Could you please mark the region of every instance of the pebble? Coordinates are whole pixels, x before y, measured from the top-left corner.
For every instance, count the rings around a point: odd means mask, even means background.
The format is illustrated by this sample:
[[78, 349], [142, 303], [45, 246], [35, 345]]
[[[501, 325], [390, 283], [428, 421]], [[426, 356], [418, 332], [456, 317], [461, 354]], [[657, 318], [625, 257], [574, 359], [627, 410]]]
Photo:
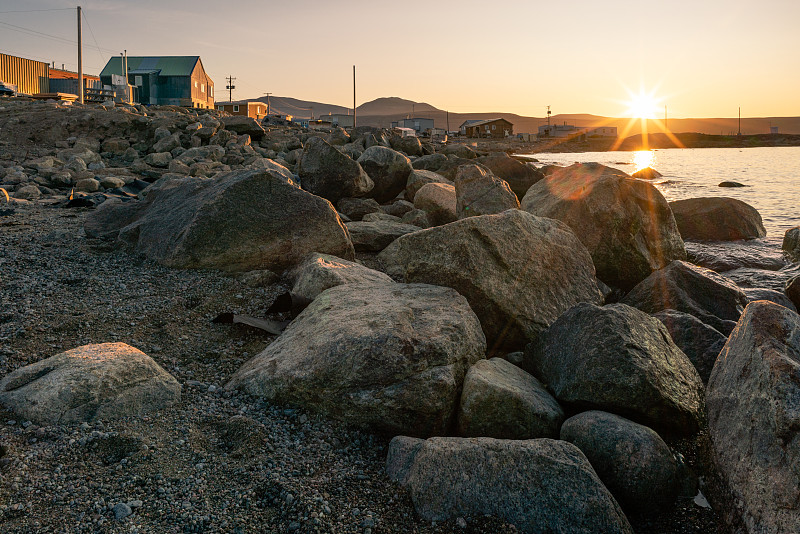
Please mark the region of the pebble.
[[133, 513], [131, 506], [125, 503], [118, 503], [113, 506], [113, 512], [116, 520], [121, 520], [129, 516]]

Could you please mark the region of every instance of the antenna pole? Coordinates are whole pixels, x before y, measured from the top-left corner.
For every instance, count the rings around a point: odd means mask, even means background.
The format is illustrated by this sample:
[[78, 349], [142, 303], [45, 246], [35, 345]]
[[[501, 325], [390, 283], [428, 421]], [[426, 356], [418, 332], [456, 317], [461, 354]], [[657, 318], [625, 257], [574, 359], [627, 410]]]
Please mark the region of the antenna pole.
[[738, 110], [738, 136], [741, 136], [741, 107], [739, 107]]
[[84, 104], [84, 80], [82, 66], [82, 26], [81, 21], [82, 12], [80, 5], [77, 8], [77, 26], [78, 48], [78, 70], [79, 100], [80, 104]]
[[356, 71], [356, 67], [357, 66], [353, 65], [353, 109], [354, 113], [353, 118], [353, 127], [355, 130], [356, 124]]

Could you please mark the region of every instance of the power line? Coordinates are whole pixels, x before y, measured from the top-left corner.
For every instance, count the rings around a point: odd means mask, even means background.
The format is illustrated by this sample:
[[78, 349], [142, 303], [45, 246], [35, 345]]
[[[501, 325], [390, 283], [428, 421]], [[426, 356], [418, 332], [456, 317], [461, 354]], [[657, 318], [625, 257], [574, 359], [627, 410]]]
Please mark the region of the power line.
[[38, 12], [61, 11], [73, 11], [73, 8], [55, 8], [53, 9], [49, 9], [27, 10], [20, 10], [4, 11], [0, 11], [0, 14], [17, 13], [29, 13]]
[[100, 55], [100, 60], [103, 61], [103, 58], [100, 49], [99, 45], [96, 40], [95, 36], [87, 18], [86, 17], [85, 12], [82, 11], [83, 18], [86, 22], [96, 46], [99, 57]]
[[[18, 31], [22, 33], [32, 34], [50, 39], [59, 42], [77, 45], [77, 41], [31, 29], [0, 21], [0, 25], [6, 26], [14, 31]], [[117, 53], [113, 50], [101, 48], [98, 46], [98, 51], [104, 51], [115, 54]]]

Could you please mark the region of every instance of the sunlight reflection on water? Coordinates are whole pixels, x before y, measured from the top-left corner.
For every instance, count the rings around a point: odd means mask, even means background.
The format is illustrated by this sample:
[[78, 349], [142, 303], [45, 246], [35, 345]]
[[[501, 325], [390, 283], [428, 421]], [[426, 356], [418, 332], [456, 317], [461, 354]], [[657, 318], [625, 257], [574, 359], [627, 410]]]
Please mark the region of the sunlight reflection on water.
[[654, 165], [655, 157], [655, 152], [651, 150], [644, 151], [637, 151], [632, 153], [633, 157], [633, 163], [635, 166], [635, 173], [645, 168], [651, 167]]

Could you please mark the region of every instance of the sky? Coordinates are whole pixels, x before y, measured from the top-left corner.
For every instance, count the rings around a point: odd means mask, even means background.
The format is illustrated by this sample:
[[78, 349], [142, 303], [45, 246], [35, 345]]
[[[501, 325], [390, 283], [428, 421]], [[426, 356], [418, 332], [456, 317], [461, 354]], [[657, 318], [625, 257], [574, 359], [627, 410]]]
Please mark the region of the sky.
[[[226, 76], [236, 77], [233, 99], [256, 98], [266, 93], [352, 107], [352, 66], [357, 66], [357, 104], [393, 95], [454, 112], [499, 112], [542, 117], [550, 104], [553, 114], [584, 113], [614, 117], [631, 116], [630, 101], [642, 93], [651, 97], [648, 105], [661, 116], [666, 105], [670, 118], [735, 117], [740, 106], [743, 117], [800, 116], [800, 0], [605, 0], [479, 0], [283, 0], [222, 2], [203, 0], [80, 0], [83, 10], [84, 72], [97, 75], [111, 56], [126, 50], [129, 55], [198, 55], [215, 84], [217, 100], [227, 100]], [[76, 68], [77, 4], [59, 0], [0, 0], [0, 52]]]

